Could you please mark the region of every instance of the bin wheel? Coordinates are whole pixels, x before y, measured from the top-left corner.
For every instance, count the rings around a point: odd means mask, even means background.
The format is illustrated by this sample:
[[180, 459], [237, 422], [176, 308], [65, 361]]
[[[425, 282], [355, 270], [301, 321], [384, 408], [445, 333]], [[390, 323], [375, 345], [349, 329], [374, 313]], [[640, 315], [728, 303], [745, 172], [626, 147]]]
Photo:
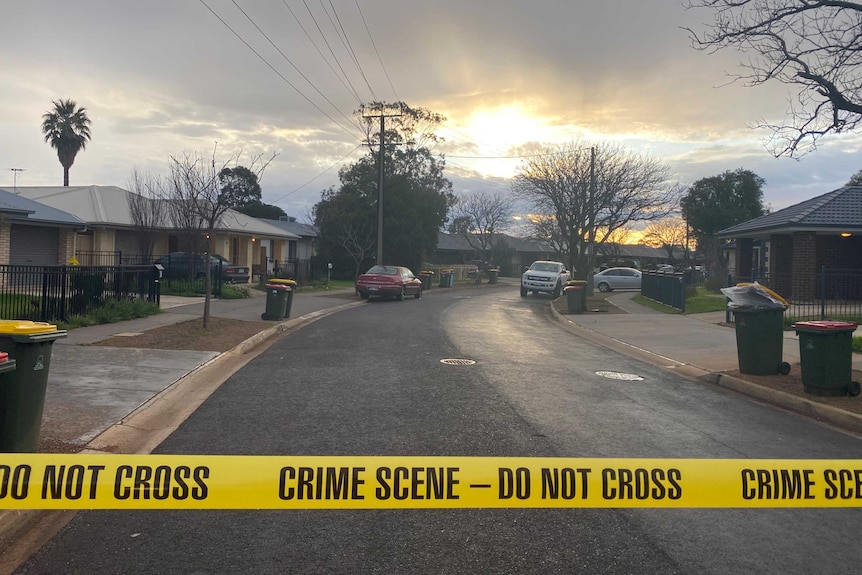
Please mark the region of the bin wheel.
[[781, 364], [780, 362], [778, 369], [778, 373], [782, 375], [787, 375], [791, 372], [791, 368], [790, 364], [786, 362], [782, 362]]
[[849, 396], [854, 397], [859, 395], [862, 391], [862, 387], [859, 382], [853, 381], [848, 385], [847, 392]]

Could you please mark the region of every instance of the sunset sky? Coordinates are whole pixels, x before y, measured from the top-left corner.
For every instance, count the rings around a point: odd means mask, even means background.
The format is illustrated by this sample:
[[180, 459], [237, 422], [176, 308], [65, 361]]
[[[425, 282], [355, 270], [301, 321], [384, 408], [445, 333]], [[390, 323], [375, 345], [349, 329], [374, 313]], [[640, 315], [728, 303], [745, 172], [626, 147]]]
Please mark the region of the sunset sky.
[[86, 108], [92, 121], [92, 140], [70, 171], [70, 185], [128, 185], [132, 168], [165, 175], [169, 156], [185, 152], [210, 155], [216, 145], [219, 157], [279, 154], [262, 177], [264, 200], [305, 221], [323, 189], [336, 185], [338, 168], [367, 152], [352, 115], [362, 102], [400, 100], [447, 116], [440, 133], [455, 193], [480, 190], [510, 192], [509, 180], [519, 167], [518, 151], [537, 145], [610, 141], [666, 161], [682, 186], [727, 170], [750, 169], [765, 179], [765, 203], [775, 210], [836, 189], [862, 168], [859, 133], [829, 138], [803, 159], [774, 158], [763, 146], [770, 133], [750, 127], [762, 121], [782, 121], [791, 95], [783, 85], [749, 88], [728, 82], [744, 55], [732, 52], [711, 55], [693, 50], [682, 26], [699, 28], [713, 16], [708, 12], [685, 11], [677, 0], [469, 0], [404, 1], [370, 0], [111, 0], [0, 2], [0, 61], [4, 84], [0, 94], [0, 186], [62, 185], [62, 167], [40, 132], [41, 117], [56, 99], [70, 98]]

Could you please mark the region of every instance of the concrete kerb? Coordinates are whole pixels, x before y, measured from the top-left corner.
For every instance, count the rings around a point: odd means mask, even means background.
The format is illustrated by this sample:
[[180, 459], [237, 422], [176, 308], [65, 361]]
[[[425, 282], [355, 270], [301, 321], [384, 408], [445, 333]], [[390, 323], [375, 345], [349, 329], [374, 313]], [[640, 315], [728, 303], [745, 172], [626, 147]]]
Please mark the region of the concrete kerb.
[[550, 308], [554, 318], [570, 331], [584, 338], [629, 356], [675, 373], [690, 380], [711, 384], [746, 395], [752, 398], [815, 420], [856, 433], [862, 433], [862, 416], [777, 390], [766, 387], [720, 372], [710, 372], [689, 364], [651, 352], [572, 322], [551, 304]]

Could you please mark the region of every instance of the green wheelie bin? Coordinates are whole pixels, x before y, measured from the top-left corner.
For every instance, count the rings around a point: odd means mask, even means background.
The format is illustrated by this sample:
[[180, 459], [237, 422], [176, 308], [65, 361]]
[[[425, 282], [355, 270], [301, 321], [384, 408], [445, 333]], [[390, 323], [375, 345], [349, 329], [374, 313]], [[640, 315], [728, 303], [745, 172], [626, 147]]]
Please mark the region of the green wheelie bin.
[[822, 320], [798, 322], [793, 326], [799, 339], [802, 378], [804, 391], [809, 394], [821, 396], [839, 396], [848, 395], [855, 396], [860, 393], [860, 383], [852, 381], [852, 336], [858, 324], [852, 322]]
[[268, 283], [271, 284], [284, 285], [290, 287], [290, 290], [287, 294], [286, 308], [283, 317], [285, 318], [289, 318], [291, 313], [292, 302], [297, 285], [297, 281], [290, 279], [271, 278]]
[[14, 453], [36, 452], [38, 448], [53, 342], [67, 335], [66, 330], [58, 330], [53, 324], [20, 320], [0, 320], [0, 347], [15, 364], [14, 369], [0, 371], [0, 452]]
[[422, 289], [423, 291], [431, 289], [432, 285], [432, 277], [435, 273], [432, 271], [428, 271], [424, 270], [419, 272], [418, 277], [422, 283]]
[[566, 295], [568, 314], [583, 314], [586, 308], [587, 282], [584, 280], [569, 280], [564, 289]]
[[292, 291], [290, 285], [269, 283], [264, 286], [267, 292], [266, 301], [266, 310], [261, 316], [262, 320], [279, 321], [287, 317], [288, 309], [288, 298]]
[[737, 344], [739, 371], [744, 374], [758, 375], [789, 374], [791, 365], [782, 361], [783, 352], [784, 328], [783, 318], [785, 307], [741, 306], [732, 308], [734, 316]]

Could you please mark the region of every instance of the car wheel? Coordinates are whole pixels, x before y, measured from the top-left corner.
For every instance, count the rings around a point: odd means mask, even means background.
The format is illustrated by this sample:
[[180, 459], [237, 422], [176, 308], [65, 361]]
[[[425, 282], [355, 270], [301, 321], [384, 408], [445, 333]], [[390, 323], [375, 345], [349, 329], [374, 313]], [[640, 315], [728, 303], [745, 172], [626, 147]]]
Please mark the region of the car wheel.
[[423, 289], [419, 288], [414, 296], [415, 299], [420, 299], [422, 296], [422, 290]]
[[607, 293], [607, 292], [611, 291], [610, 285], [609, 284], [605, 282], [601, 282], [598, 286], [599, 291], [603, 293]]
[[405, 298], [405, 289], [403, 286], [400, 291], [396, 296], [396, 300], [399, 301], [403, 301]]
[[561, 286], [558, 284], [554, 289], [552, 294], [554, 299], [556, 299], [560, 297], [561, 293]]
[[520, 295], [521, 297], [525, 297], [528, 295], [528, 291], [525, 288], [521, 287], [520, 291]]
[[361, 299], [366, 300], [369, 298], [369, 294], [367, 293], [359, 292], [359, 295]]

